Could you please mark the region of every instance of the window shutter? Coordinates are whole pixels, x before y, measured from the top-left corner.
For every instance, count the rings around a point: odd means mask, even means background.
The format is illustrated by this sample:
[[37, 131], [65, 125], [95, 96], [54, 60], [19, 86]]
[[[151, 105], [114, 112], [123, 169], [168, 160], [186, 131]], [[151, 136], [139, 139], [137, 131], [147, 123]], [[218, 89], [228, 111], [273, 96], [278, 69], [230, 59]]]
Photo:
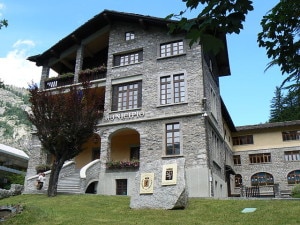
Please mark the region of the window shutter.
[[138, 107], [140, 108], [142, 105], [142, 81], [139, 81], [138, 84]]
[[114, 55], [114, 64], [113, 62], [114, 66], [120, 66], [120, 60], [121, 56], [119, 55]]
[[112, 87], [112, 111], [117, 111], [118, 109], [118, 86], [116, 85]]

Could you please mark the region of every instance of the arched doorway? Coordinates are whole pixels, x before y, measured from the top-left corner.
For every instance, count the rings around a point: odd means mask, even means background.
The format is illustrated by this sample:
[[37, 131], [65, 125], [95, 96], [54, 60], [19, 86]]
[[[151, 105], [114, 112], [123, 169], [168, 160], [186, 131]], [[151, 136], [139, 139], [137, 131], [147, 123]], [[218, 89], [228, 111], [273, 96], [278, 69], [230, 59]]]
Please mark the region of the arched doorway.
[[129, 129], [123, 129], [115, 132], [111, 137], [111, 144], [110, 161], [119, 161], [126, 162], [135, 161], [139, 161], [140, 155], [140, 137], [139, 133], [135, 130], [131, 129], [127, 128]]
[[87, 188], [85, 192], [85, 193], [90, 194], [96, 194], [97, 192], [98, 181], [93, 181], [95, 182], [90, 183]]

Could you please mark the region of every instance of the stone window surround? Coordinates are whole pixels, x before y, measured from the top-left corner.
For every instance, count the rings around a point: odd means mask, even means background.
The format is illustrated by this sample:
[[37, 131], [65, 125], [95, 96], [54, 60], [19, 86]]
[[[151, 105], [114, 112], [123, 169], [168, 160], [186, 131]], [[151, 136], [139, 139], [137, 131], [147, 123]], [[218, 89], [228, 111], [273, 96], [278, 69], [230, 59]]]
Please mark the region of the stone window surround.
[[[135, 65], [143, 62], [143, 54], [144, 56], [143, 48], [136, 48], [138, 49], [133, 49], [128, 51], [118, 52], [111, 55], [113, 55], [112, 68], [117, 68], [126, 66]], [[138, 62], [130, 63], [122, 65], [120, 64], [120, 60], [117, 61], [118, 63], [117, 65], [116, 63], [116, 57], [129, 56], [133, 55], [134, 54], [138, 54]]]
[[[182, 143], [183, 145], [182, 128], [182, 123], [178, 121], [169, 121], [171, 122], [166, 122], [161, 125], [162, 127], [162, 146], [162, 158], [182, 157], [183, 157], [183, 148]], [[166, 147], [167, 145], [167, 140], [166, 133], [167, 135], [166, 125], [169, 124], [174, 124], [177, 123], [180, 125], [179, 131], [180, 153], [178, 154], [173, 154], [169, 155], [168, 156]]]
[[127, 31], [129, 32], [125, 32], [125, 41], [135, 40], [133, 39], [135, 39], [135, 35], [134, 31]]
[[[180, 70], [176, 71], [165, 71], [157, 74], [157, 91], [158, 95], [157, 102], [157, 107], [166, 107], [174, 105], [188, 104], [188, 97], [187, 78], [186, 71], [184, 70]], [[173, 79], [174, 75], [180, 75], [178, 74], [183, 74], [184, 76], [184, 81], [185, 91], [184, 89], [185, 95], [185, 101], [176, 103], [174, 102], [174, 98], [173, 96], [174, 92], [173, 83]], [[167, 77], [165, 76], [170, 76], [171, 78], [171, 86], [172, 102], [169, 104], [161, 104], [160, 93], [160, 79], [163, 77]]]
[[[180, 38], [181, 39], [175, 39], [167, 41], [162, 43], [158, 43], [157, 46], [157, 58], [158, 60], [163, 59], [165, 59], [175, 57], [182, 56], [186, 55], [186, 44], [184, 39]], [[183, 43], [183, 52], [178, 54], [173, 55], [173, 54], [169, 56], [161, 56], [161, 45], [172, 43], [180, 42], [181, 40]]]

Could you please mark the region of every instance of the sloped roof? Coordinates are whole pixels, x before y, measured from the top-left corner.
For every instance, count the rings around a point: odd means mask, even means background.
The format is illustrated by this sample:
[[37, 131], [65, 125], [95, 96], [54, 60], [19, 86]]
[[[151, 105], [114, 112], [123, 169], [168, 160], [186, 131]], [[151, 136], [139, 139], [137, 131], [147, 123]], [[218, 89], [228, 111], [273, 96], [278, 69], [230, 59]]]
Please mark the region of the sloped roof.
[[242, 131], [248, 131], [261, 129], [278, 128], [288, 127], [295, 126], [300, 126], [300, 120], [296, 120], [292, 121], [288, 121], [280, 122], [268, 123], [252, 125], [240, 126], [236, 127], [237, 132]]
[[29, 158], [29, 156], [23, 151], [6, 145], [2, 144], [0, 144], [0, 153], [2, 153], [14, 156], [28, 160]]
[[[104, 10], [104, 11], [98, 14], [79, 27], [74, 31], [62, 39], [54, 45], [47, 50], [41, 54], [28, 57], [28, 61], [36, 62], [37, 66], [42, 66], [53, 54], [53, 52], [62, 52], [73, 46], [77, 42], [82, 40], [115, 21], [122, 21], [134, 23], [138, 23], [146, 29], [150, 25], [164, 27], [167, 29], [170, 23], [177, 23], [178, 21], [155, 17], [131, 13], [127, 13], [108, 10]], [[220, 76], [229, 75], [230, 71], [229, 60], [227, 50], [226, 35], [220, 33], [219, 37], [223, 42], [225, 47], [224, 50], [219, 53], [217, 57], [220, 71]]]

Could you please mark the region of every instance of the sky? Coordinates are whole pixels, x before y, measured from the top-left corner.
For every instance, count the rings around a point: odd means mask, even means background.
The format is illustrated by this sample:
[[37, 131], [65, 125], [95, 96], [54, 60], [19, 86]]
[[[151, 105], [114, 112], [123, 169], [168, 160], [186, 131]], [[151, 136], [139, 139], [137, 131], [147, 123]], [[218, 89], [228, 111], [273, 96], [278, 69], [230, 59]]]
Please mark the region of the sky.
[[[41, 67], [36, 67], [34, 63], [25, 59], [30, 56], [41, 54], [77, 28], [105, 9], [123, 12], [140, 14], [163, 18], [172, 13], [178, 13], [185, 9], [185, 4], [180, 0], [84, 0], [53, 0], [49, 1], [33, 0], [22, 1], [0, 0], [0, 19], [8, 19], [9, 27], [0, 29], [0, 80], [9, 85], [27, 88], [32, 81], [39, 83], [41, 72]], [[254, 0], [254, 10], [248, 14], [241, 33], [227, 36], [231, 76], [220, 77], [220, 85], [221, 95], [230, 114], [235, 126], [251, 125], [263, 123], [269, 121], [271, 99], [274, 97], [275, 87], [280, 85], [284, 78], [279, 68], [275, 66], [265, 72], [269, 60], [266, 55], [266, 49], [257, 47], [257, 34], [261, 31], [260, 20], [279, 0]], [[187, 11], [186, 17], [192, 18], [199, 14], [200, 8], [195, 11]]]

